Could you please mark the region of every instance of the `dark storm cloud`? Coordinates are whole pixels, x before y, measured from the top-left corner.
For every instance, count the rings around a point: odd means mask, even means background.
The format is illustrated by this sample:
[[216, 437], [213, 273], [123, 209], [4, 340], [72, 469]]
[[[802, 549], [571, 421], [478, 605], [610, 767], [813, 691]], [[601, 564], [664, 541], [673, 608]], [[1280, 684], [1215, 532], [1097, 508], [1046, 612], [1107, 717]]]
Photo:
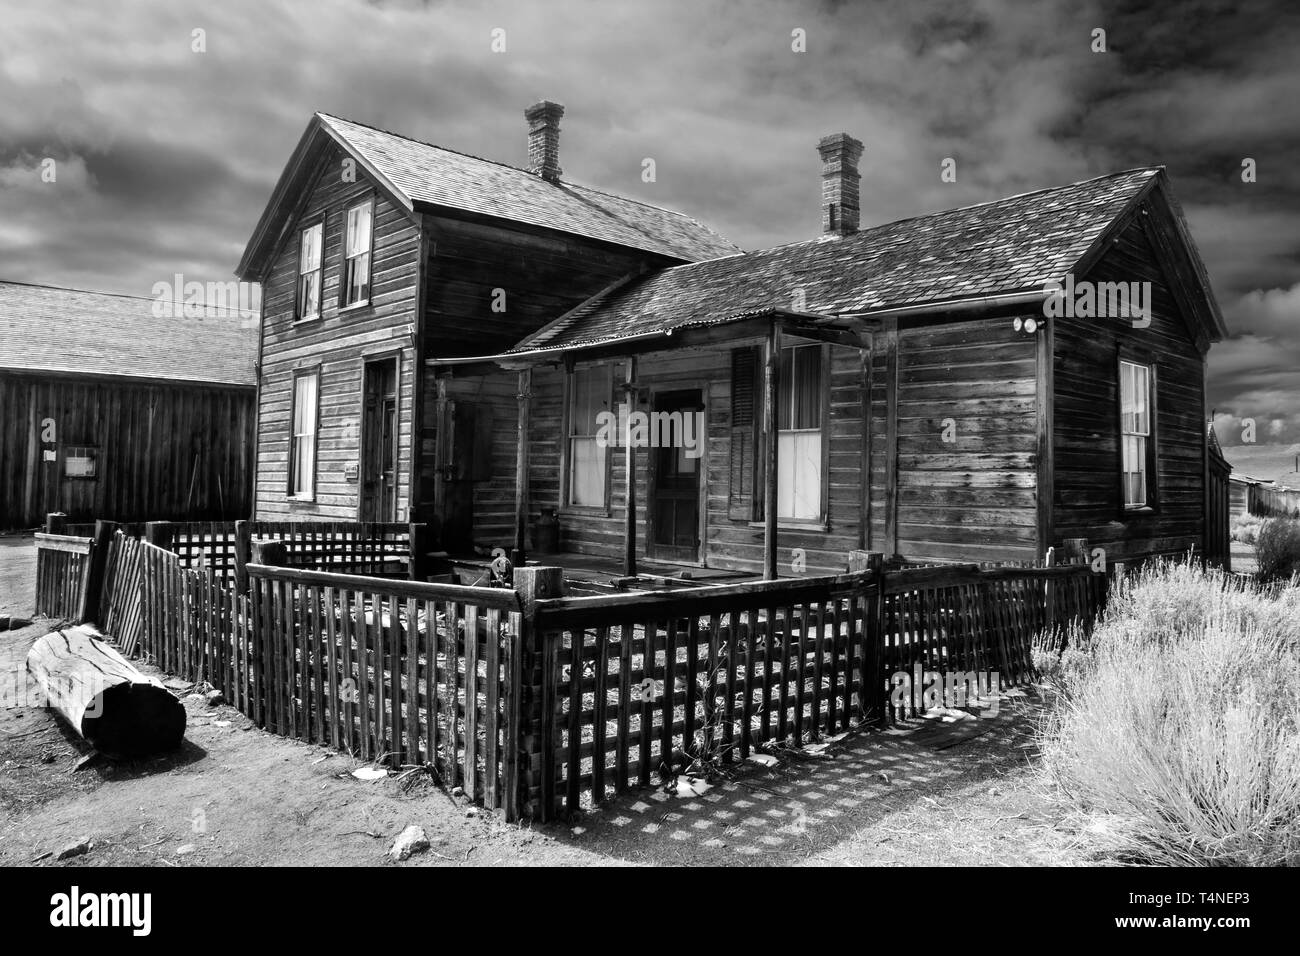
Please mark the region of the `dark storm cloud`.
[[[567, 178], [688, 212], [750, 249], [805, 238], [818, 230], [819, 170], [814, 144], [824, 133], [846, 130], [866, 142], [862, 180], [864, 226], [1143, 165], [1166, 164], [1231, 326], [1241, 334], [1212, 352], [1211, 401], [1226, 414], [1278, 419], [1281, 439], [1300, 441], [1300, 237], [1296, 225], [1300, 202], [1299, 16], [1285, 3], [1138, 3], [984, 0], [945, 3], [677, 2], [457, 3], [261, 2], [82, 2], [27, 6], [6, 13], [0, 48], [0, 274], [7, 278], [140, 293], [178, 270], [198, 281], [227, 278], [311, 112], [319, 109], [497, 160], [525, 162], [523, 107], [542, 96], [566, 103], [561, 161]], [[58, 183], [41, 183], [38, 164], [48, 156], [58, 162]], [[1258, 183], [1240, 181], [1245, 156], [1258, 161]], [[957, 183], [940, 182], [940, 162], [957, 161]], [[491, 53], [490, 32], [505, 29], [507, 53]], [[1108, 53], [1091, 52], [1092, 30], [1105, 29]], [[656, 161], [657, 182], [641, 182], [642, 160]], [[806, 32], [808, 53], [790, 50], [795, 29]], [[206, 53], [191, 51], [194, 29], [206, 30]]]

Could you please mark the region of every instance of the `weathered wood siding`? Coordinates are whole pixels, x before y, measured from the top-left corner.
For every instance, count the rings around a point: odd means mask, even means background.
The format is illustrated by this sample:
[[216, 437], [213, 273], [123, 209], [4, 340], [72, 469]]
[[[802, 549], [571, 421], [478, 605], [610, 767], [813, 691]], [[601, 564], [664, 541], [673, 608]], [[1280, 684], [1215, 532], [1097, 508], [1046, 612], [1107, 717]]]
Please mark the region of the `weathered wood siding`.
[[[731, 358], [729, 348], [649, 354], [638, 358], [637, 381], [643, 387], [660, 391], [701, 388], [705, 403], [707, 450], [702, 476], [706, 483], [705, 564], [710, 567], [754, 571], [762, 570], [762, 525], [729, 518]], [[812, 574], [845, 570], [849, 551], [859, 547], [862, 515], [862, 360], [858, 349], [832, 348], [829, 425], [829, 511], [826, 530], [782, 528], [779, 553], [782, 574], [795, 575], [795, 549], [802, 549], [801, 573]], [[560, 465], [564, 391], [563, 371], [548, 367], [534, 370], [530, 438], [530, 522], [544, 506], [559, 507], [561, 491]], [[494, 460], [499, 468], [489, 486], [475, 486], [476, 544], [509, 546], [513, 533], [515, 382], [512, 374], [495, 388], [501, 410], [495, 416]], [[609, 508], [598, 512], [560, 508], [561, 548], [567, 551], [616, 558], [623, 555], [626, 496], [624, 450], [611, 449]], [[638, 555], [646, 555], [649, 449], [638, 449], [635, 456]], [[621, 381], [623, 365], [615, 364], [615, 382]]]
[[[254, 388], [132, 382], [81, 377], [12, 375], [0, 373], [0, 529], [41, 525], [47, 512], [65, 511], [73, 521], [103, 519], [123, 521], [189, 519], [227, 520], [247, 517], [250, 509]], [[94, 446], [97, 450], [97, 478], [64, 478], [64, 459], [69, 446]], [[42, 444], [42, 421], [54, 420], [56, 443]], [[56, 461], [44, 461], [47, 448], [56, 452]]]
[[[1035, 337], [1015, 331], [1011, 316], [899, 330], [897, 353], [897, 555], [908, 561], [982, 561], [1030, 559], [1037, 552], [1037, 373]], [[872, 472], [873, 486], [872, 549], [891, 553], [886, 536], [886, 389], [890, 380], [882, 348], [878, 348], [873, 378], [873, 445]]]
[[[1109, 560], [1130, 560], [1157, 553], [1182, 553], [1202, 546], [1205, 515], [1204, 480], [1206, 410], [1203, 397], [1204, 358], [1182, 318], [1168, 282], [1139, 220], [1134, 221], [1085, 278], [1092, 281], [1151, 281], [1154, 303], [1151, 325], [1135, 329], [1130, 320], [1070, 318], [1054, 320], [1054, 424], [1055, 498], [1053, 516], [1053, 540], [1086, 537], [1091, 547], [1105, 547]], [[1124, 514], [1120, 470], [1118, 362], [1121, 350], [1129, 357], [1155, 365], [1157, 388], [1156, 404], [1158, 507], [1152, 514]]]
[[[411, 336], [416, 326], [420, 233], [418, 223], [371, 184], [358, 168], [355, 182], [343, 182], [340, 174], [342, 154], [335, 150], [322, 165], [301, 216], [305, 222], [324, 211], [322, 316], [318, 319], [294, 323], [299, 233], [294, 229], [282, 244], [263, 289], [264, 317], [255, 516], [262, 518], [358, 519], [361, 481], [347, 481], [345, 467], [361, 463], [362, 392], [364, 360], [399, 349], [397, 520], [408, 519], [413, 428], [415, 361]], [[321, 373], [315, 501], [290, 501], [288, 494], [288, 463], [294, 371], [319, 365]], [[375, 200], [370, 305], [341, 310], [338, 306], [347, 207], [373, 193]]]
[[[668, 264], [660, 257], [523, 226], [508, 227], [426, 214], [427, 245], [424, 358], [495, 354], [507, 349], [532, 332], [576, 306], [619, 279], [647, 266]], [[435, 513], [439, 415], [435, 371], [425, 370], [419, 451], [422, 476], [417, 511], [426, 517]], [[481, 501], [489, 535], [497, 535], [502, 514], [513, 528], [514, 431], [509, 432], [510, 501], [507, 507], [497, 500], [499, 477], [492, 478], [493, 487], [475, 490], [477, 523]], [[515, 423], [517, 390], [514, 377], [509, 375], [507, 409], [493, 415], [499, 431], [504, 417]], [[497, 377], [489, 377], [489, 390], [497, 388]], [[494, 466], [494, 476], [504, 473]]]

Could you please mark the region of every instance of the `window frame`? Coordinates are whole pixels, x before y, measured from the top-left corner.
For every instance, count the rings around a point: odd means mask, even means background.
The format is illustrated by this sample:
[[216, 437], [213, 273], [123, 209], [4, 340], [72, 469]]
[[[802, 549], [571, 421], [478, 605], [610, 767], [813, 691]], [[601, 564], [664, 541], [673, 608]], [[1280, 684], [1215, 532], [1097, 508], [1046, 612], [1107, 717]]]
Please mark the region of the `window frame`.
[[[324, 213], [300, 223], [297, 233], [297, 247], [295, 257], [295, 271], [293, 319], [294, 323], [317, 321], [323, 319], [325, 302], [324, 276], [326, 225]], [[314, 271], [318, 278], [317, 310], [314, 314], [304, 315], [301, 311], [301, 287], [304, 276], [311, 273], [302, 273], [302, 241], [304, 233], [313, 229], [320, 229], [320, 246], [317, 266]]]
[[[287, 481], [286, 498], [291, 501], [312, 502], [316, 501], [320, 426], [321, 365], [314, 365], [295, 369], [291, 375], [290, 410], [288, 440], [288, 454], [286, 472]], [[296, 424], [298, 413], [299, 380], [314, 376], [314, 419], [310, 433], [312, 440], [310, 474], [310, 488], [307, 494], [300, 494], [296, 489], [298, 475], [296, 471], [297, 447], [300, 437]]]
[[[344, 207], [339, 281], [338, 306], [340, 312], [365, 307], [371, 304], [374, 292], [374, 231], [376, 207], [376, 197], [372, 193], [361, 200], [349, 203]], [[369, 232], [367, 250], [364, 254], [368, 257], [368, 276], [363, 297], [353, 301], [348, 300], [351, 285], [349, 265], [354, 258], [348, 255], [350, 222], [353, 211], [369, 206]]]
[[[785, 517], [778, 515], [777, 527], [798, 530], [829, 531], [829, 477], [831, 406], [830, 400], [831, 348], [827, 343], [786, 335], [780, 349], [819, 348], [821, 352], [818, 366], [820, 411], [818, 431], [821, 435], [819, 475], [820, 488], [818, 516], [809, 518]], [[761, 410], [756, 417], [760, 426], [754, 464], [753, 494], [751, 527], [764, 527], [765, 473], [766, 443], [770, 434], [785, 431], [811, 432], [815, 429], [774, 429], [766, 419], [765, 413]], [[760, 396], [764, 387], [762, 379], [764, 359], [760, 350], [758, 387]], [[785, 385], [784, 376], [778, 384], [778, 393]], [[793, 400], [793, 383], [791, 383], [791, 395]], [[778, 394], [778, 423], [780, 413]], [[792, 359], [791, 368], [795, 367]]]
[[[1117, 418], [1119, 507], [1122, 517], [1126, 519], [1135, 516], [1159, 513], [1158, 432], [1158, 377], [1156, 363], [1148, 356], [1121, 351], [1116, 360], [1116, 414]], [[1146, 390], [1147, 430], [1145, 434], [1126, 430], [1124, 416], [1125, 365], [1146, 370]], [[1144, 500], [1140, 503], [1129, 503], [1128, 498], [1127, 472], [1125, 468], [1125, 448], [1129, 435], [1146, 439], [1142, 464], [1144, 479]]]
[[611, 449], [621, 446], [621, 436], [615, 435], [615, 442], [605, 449], [602, 480], [602, 503], [597, 505], [571, 503], [574, 459], [573, 442], [575, 438], [594, 438], [595, 436], [576, 436], [572, 434], [574, 414], [573, 404], [576, 397], [575, 375], [601, 370], [606, 376], [606, 394], [609, 400], [608, 410], [617, 415], [614, 382], [617, 363], [605, 362], [577, 365], [565, 371], [564, 378], [562, 427], [560, 509], [562, 513], [568, 513], [610, 516], [612, 501], [611, 488], [612, 460]]

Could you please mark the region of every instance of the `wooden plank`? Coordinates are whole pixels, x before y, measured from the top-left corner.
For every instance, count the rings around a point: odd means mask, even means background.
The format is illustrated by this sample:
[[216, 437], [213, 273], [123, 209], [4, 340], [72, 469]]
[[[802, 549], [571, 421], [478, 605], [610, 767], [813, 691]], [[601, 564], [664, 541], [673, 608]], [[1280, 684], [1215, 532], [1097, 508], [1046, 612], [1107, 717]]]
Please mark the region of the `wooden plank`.
[[499, 780], [499, 763], [501, 756], [498, 740], [500, 729], [499, 713], [501, 705], [501, 613], [499, 609], [487, 609], [487, 618], [485, 644], [485, 674], [486, 692], [484, 714], [484, 755], [485, 777], [484, 800], [489, 808], [501, 807], [501, 794]]
[[[464, 645], [465, 649], [464, 708], [465, 741], [464, 762], [464, 790], [467, 800], [477, 800], [481, 795], [477, 785], [477, 766], [479, 750], [478, 739], [479, 728], [477, 691], [479, 658], [478, 649], [478, 607], [470, 604], [465, 610]], [[449, 621], [449, 629], [456, 626], [454, 622]]]
[[608, 745], [607, 718], [609, 662], [610, 654], [609, 627], [601, 626], [596, 629], [595, 668], [593, 691], [592, 748], [592, 794], [593, 802], [597, 804], [604, 802], [606, 795], [605, 777], [606, 773], [606, 758]]
[[635, 624], [631, 618], [624, 618], [620, 624], [617, 709], [615, 771], [615, 793], [623, 793], [629, 787], [630, 718], [633, 697], [631, 681]]

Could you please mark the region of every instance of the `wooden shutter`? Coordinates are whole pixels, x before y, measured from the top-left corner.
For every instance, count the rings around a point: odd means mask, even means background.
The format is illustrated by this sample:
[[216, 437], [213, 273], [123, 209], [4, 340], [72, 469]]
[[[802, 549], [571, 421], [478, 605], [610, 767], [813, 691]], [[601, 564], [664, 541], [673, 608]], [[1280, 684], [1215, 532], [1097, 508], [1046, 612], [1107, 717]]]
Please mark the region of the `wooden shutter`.
[[755, 492], [756, 454], [759, 423], [759, 372], [760, 350], [754, 347], [733, 348], [731, 376], [730, 475], [728, 509], [730, 519], [752, 521], [755, 513]]

